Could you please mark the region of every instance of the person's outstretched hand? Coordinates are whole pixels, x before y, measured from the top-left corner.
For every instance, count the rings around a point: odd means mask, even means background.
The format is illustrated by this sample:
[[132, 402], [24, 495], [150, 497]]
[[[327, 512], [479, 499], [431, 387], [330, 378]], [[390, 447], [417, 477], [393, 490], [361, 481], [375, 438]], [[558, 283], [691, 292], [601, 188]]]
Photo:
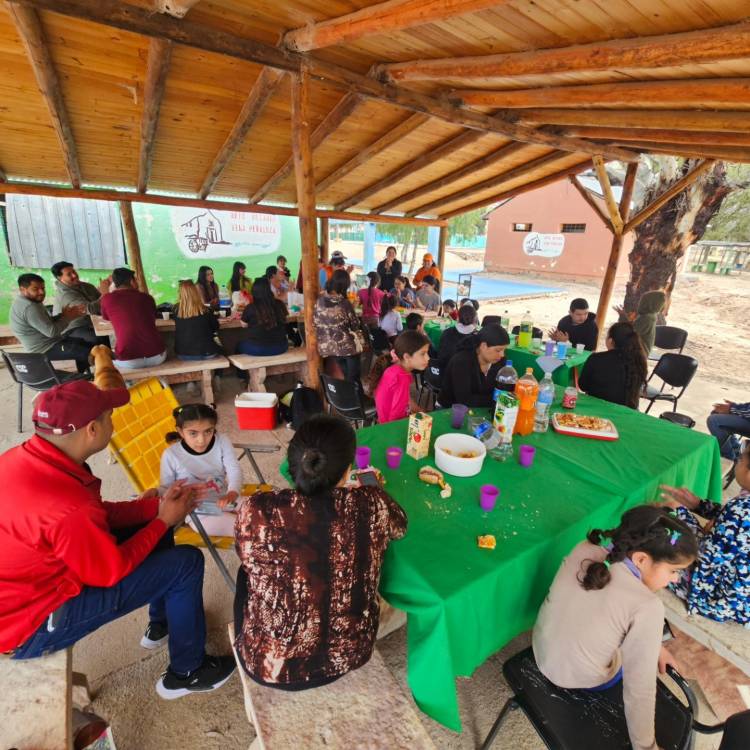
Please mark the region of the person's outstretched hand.
[[724, 403], [717, 403], [713, 404], [712, 409], [712, 413], [717, 414], [730, 414], [730, 409], [733, 404], [734, 403], [725, 399]]
[[679, 488], [666, 485], [660, 485], [660, 496], [665, 500], [664, 505], [675, 508], [682, 506], [690, 510], [697, 509], [701, 499], [696, 495], [686, 488]]
[[175, 526], [183, 521], [187, 515], [195, 509], [200, 503], [205, 485], [193, 484], [186, 484], [186, 480], [178, 480], [170, 486], [162, 496], [157, 517], [163, 521], [167, 526]]
[[221, 497], [217, 500], [217, 504], [219, 508], [223, 510], [227, 508], [227, 506], [234, 504], [238, 500], [239, 494], [235, 491], [228, 491], [225, 495]]

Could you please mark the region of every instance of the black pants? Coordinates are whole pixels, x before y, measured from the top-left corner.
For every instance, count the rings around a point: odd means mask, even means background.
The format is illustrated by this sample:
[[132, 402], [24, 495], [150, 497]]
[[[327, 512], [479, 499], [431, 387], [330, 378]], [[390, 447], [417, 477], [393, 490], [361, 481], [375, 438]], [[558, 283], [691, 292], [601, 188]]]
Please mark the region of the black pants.
[[50, 361], [75, 360], [78, 373], [83, 373], [89, 371], [89, 355], [92, 344], [79, 339], [73, 338], [67, 336], [44, 353]]
[[336, 357], [336, 361], [341, 369], [345, 380], [352, 382], [358, 382], [361, 386], [361, 364], [360, 355], [354, 355], [356, 356], [340, 357]]
[[90, 346], [101, 345], [110, 346], [110, 340], [108, 336], [97, 336], [92, 326], [80, 326], [82, 327], [75, 328], [66, 332], [66, 338], [74, 339], [90, 345]]

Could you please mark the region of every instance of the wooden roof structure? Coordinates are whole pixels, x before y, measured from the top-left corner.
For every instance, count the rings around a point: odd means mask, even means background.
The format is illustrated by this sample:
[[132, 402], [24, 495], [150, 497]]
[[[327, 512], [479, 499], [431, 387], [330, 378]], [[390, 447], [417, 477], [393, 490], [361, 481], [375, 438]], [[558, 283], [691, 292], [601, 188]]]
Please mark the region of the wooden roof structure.
[[442, 224], [447, 218], [587, 169], [600, 159], [634, 162], [642, 151], [750, 162], [750, 10], [745, 0], [391, 0], [375, 3], [365, 0], [130, 0], [7, 0], [0, 5], [0, 177], [8, 182], [0, 191], [72, 196], [85, 187], [87, 196], [117, 199], [116, 188], [134, 192], [130, 199], [165, 202], [209, 200], [215, 207], [248, 210], [297, 214], [292, 121], [294, 78], [307, 76], [306, 108], [316, 215]]

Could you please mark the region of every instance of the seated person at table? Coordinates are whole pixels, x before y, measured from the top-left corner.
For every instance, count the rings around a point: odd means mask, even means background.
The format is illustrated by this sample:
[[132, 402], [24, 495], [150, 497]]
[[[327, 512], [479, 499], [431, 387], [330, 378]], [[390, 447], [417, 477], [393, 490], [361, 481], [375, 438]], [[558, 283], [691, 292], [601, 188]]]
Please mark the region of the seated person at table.
[[[670, 506], [676, 509], [679, 518], [692, 528], [698, 539], [699, 557], [694, 567], [683, 574], [679, 582], [671, 586], [675, 593], [686, 602], [688, 611], [718, 621], [734, 621], [746, 626], [750, 625], [750, 445], [739, 458], [735, 470], [735, 479], [741, 490], [738, 495], [723, 505], [699, 498], [688, 489], [661, 486], [662, 495]], [[693, 514], [710, 522], [702, 527]]]
[[458, 305], [459, 309], [465, 305], [470, 305], [478, 312], [480, 306], [478, 301], [474, 299], [468, 298], [462, 298]]
[[152, 488], [133, 501], [102, 502], [100, 480], [92, 474], [87, 461], [106, 448], [112, 434], [112, 410], [129, 402], [127, 389], [101, 390], [88, 381], [72, 381], [43, 392], [36, 399], [33, 416], [36, 435], [0, 456], [0, 472], [13, 491], [0, 494], [0, 579], [3, 583], [0, 601], [0, 652], [13, 651], [12, 658], [26, 659], [67, 648], [103, 625], [149, 604], [149, 624], [140, 643], [149, 650], [169, 645], [169, 665], [155, 686], [161, 698], [172, 699], [221, 687], [235, 670], [232, 656], [211, 657], [205, 654], [206, 629], [202, 595], [204, 556], [195, 546], [174, 546], [173, 531], [198, 504], [202, 487], [177, 482], [160, 494]]
[[283, 255], [278, 255], [277, 258], [276, 264], [278, 268], [285, 277], [291, 284], [291, 273], [287, 265], [287, 258]]
[[153, 297], [138, 290], [134, 272], [126, 268], [117, 268], [111, 273], [115, 289], [101, 299], [101, 310], [103, 319], [111, 321], [116, 340], [114, 365], [119, 369], [139, 369], [160, 365], [166, 360], [166, 353], [164, 341], [156, 326], [156, 305]]
[[395, 311], [396, 302], [394, 296], [389, 294], [384, 296], [381, 302], [379, 327], [383, 330], [390, 341], [398, 335], [403, 329], [403, 322], [400, 314]]
[[280, 270], [275, 264], [266, 268], [265, 276], [269, 283], [275, 297], [286, 305], [290, 285], [281, 269]]
[[286, 329], [287, 309], [284, 303], [275, 298], [267, 277], [260, 277], [255, 280], [252, 289], [253, 302], [246, 306], [241, 319], [243, 324], [247, 329], [244, 340], [237, 345], [237, 353], [259, 356], [272, 356], [282, 354], [288, 350], [288, 343]]
[[441, 273], [439, 267], [434, 263], [434, 259], [431, 253], [425, 253], [423, 257], [423, 263], [416, 273], [413, 279], [413, 284], [417, 289], [428, 275], [434, 280], [435, 290], [439, 290], [442, 279]]
[[441, 372], [446, 368], [450, 360], [459, 348], [466, 337], [474, 334], [477, 328], [477, 314], [472, 305], [465, 305], [458, 310], [458, 320], [455, 326], [444, 330], [440, 338], [438, 354], [438, 362]]
[[[404, 322], [404, 330], [413, 330], [426, 335], [424, 327], [424, 319], [422, 315], [416, 312], [412, 312], [407, 315]], [[437, 359], [438, 355], [438, 351], [430, 343], [429, 354], [430, 359]]]
[[595, 313], [589, 312], [588, 302], [582, 298], [577, 298], [571, 301], [569, 313], [558, 322], [557, 328], [551, 330], [547, 333], [551, 339], [558, 342], [569, 342], [573, 348], [581, 342], [586, 350], [592, 351], [596, 349], [598, 334], [598, 327]]
[[397, 301], [397, 306], [409, 309], [415, 306], [415, 293], [411, 286], [407, 277], [403, 276], [399, 276], [394, 281], [394, 295]]
[[657, 750], [655, 735], [655, 705], [657, 672], [665, 673], [667, 665], [676, 666], [673, 658], [662, 645], [664, 607], [655, 593], [678, 579], [680, 572], [693, 563], [698, 551], [696, 540], [687, 526], [662, 508], [644, 505], [625, 512], [617, 529], [589, 531], [586, 541], [579, 543], [563, 561], [538, 615], [532, 638], [534, 656], [541, 672], [553, 683], [561, 688], [590, 690], [603, 693], [621, 681], [627, 727], [633, 750]]
[[647, 377], [647, 363], [640, 340], [631, 323], [613, 323], [608, 332], [606, 342], [606, 351], [591, 354], [583, 367], [579, 382], [580, 389], [590, 395], [610, 402], [627, 406], [633, 409], [638, 409], [640, 395]]
[[198, 361], [212, 358], [223, 352], [216, 339], [219, 329], [219, 324], [213, 312], [204, 306], [197, 288], [190, 279], [179, 281], [179, 298], [175, 318], [175, 342], [174, 347], [176, 356], [180, 359], [188, 361]]
[[442, 387], [438, 401], [444, 409], [458, 403], [471, 407], [492, 407], [497, 374], [505, 363], [505, 350], [510, 341], [507, 331], [498, 324], [490, 324], [471, 336], [467, 336], [461, 343], [461, 348], [450, 360], [442, 376]]
[[251, 678], [261, 684], [285, 690], [299, 690], [325, 685], [369, 662], [379, 624], [378, 588], [383, 557], [389, 542], [405, 535], [407, 520], [404, 511], [381, 487], [344, 487], [354, 458], [356, 441], [354, 429], [341, 418], [319, 414], [303, 422], [290, 442], [287, 455], [294, 488], [253, 494], [240, 506], [235, 527], [236, 547], [240, 559], [235, 600], [235, 645], [240, 661]]
[[18, 276], [18, 295], [13, 301], [10, 312], [10, 325], [11, 329], [20, 342], [25, 352], [45, 354], [50, 361], [75, 360], [78, 372], [83, 373], [89, 370], [88, 356], [92, 345], [80, 339], [70, 337], [64, 333], [72, 320], [85, 315], [85, 308], [81, 305], [70, 305], [64, 308], [58, 316], [51, 316], [43, 304], [46, 294], [44, 278], [34, 273], [25, 273]]
[[374, 272], [370, 272], [366, 275], [369, 281], [369, 286], [358, 291], [357, 296], [358, 300], [362, 307], [362, 320], [365, 325], [377, 327], [379, 323], [382, 301], [386, 295], [386, 292], [379, 288], [380, 280], [378, 273]]
[[454, 320], [454, 321], [458, 319], [458, 310], [455, 301], [451, 299], [447, 299], [442, 302], [441, 311], [441, 316]]
[[213, 269], [207, 266], [200, 266], [196, 285], [200, 294], [203, 304], [208, 306], [214, 310], [219, 310], [219, 289], [214, 279], [214, 273]]
[[430, 312], [437, 312], [441, 304], [441, 299], [439, 294], [435, 290], [436, 281], [432, 276], [427, 276], [422, 279], [421, 284], [416, 293], [416, 308]]
[[71, 305], [83, 305], [87, 314], [72, 320], [64, 333], [71, 338], [78, 338], [91, 345], [103, 344], [109, 346], [109, 338], [105, 336], [97, 336], [94, 330], [90, 315], [100, 315], [100, 300], [102, 296], [108, 293], [111, 281], [111, 277], [100, 279], [98, 287], [86, 282], [81, 281], [73, 264], [66, 261], [60, 261], [52, 266], [50, 270], [55, 279], [56, 294], [54, 300], [52, 314], [56, 316], [61, 314], [63, 309]]
[[374, 396], [379, 424], [401, 419], [421, 409], [410, 396], [411, 387], [413, 383], [413, 372], [423, 371], [429, 363], [429, 348], [430, 342], [426, 335], [415, 331], [405, 331], [396, 338], [393, 350], [381, 356], [373, 363], [369, 377], [370, 391]]
[[[246, 276], [246, 265], [240, 261], [236, 261], [233, 265], [232, 275], [227, 286], [230, 295], [244, 292], [249, 296], [251, 291], [252, 283], [250, 279]], [[232, 297], [233, 304], [236, 304], [234, 297]]]
[[740, 442], [737, 436], [750, 437], [750, 402], [740, 403], [726, 401], [722, 404], [717, 403], [713, 405], [712, 412], [706, 421], [709, 431], [719, 442], [721, 455], [733, 461], [738, 458], [740, 450]]

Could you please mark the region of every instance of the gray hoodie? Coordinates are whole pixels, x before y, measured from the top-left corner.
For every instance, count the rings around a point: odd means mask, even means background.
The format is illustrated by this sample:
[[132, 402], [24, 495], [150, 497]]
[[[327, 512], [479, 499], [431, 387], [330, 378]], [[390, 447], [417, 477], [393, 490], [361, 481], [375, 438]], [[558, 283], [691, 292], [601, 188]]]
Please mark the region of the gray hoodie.
[[657, 324], [657, 316], [662, 310], [666, 302], [666, 296], [664, 292], [660, 290], [643, 293], [638, 303], [637, 316], [633, 323], [634, 328], [638, 333], [641, 339], [644, 350], [647, 357], [654, 345], [655, 335], [655, 328]]
[[55, 283], [56, 293], [53, 306], [53, 315], [59, 315], [66, 306], [84, 304], [88, 314], [71, 320], [65, 331], [69, 331], [78, 328], [91, 326], [90, 314], [99, 315], [101, 294], [97, 288], [91, 284], [82, 281], [76, 286], [67, 286], [57, 279]]
[[53, 318], [42, 303], [31, 300], [19, 294], [13, 302], [10, 312], [10, 325], [13, 332], [19, 340], [27, 353], [43, 353], [47, 351], [62, 339], [63, 332], [68, 326], [69, 321], [60, 317]]

